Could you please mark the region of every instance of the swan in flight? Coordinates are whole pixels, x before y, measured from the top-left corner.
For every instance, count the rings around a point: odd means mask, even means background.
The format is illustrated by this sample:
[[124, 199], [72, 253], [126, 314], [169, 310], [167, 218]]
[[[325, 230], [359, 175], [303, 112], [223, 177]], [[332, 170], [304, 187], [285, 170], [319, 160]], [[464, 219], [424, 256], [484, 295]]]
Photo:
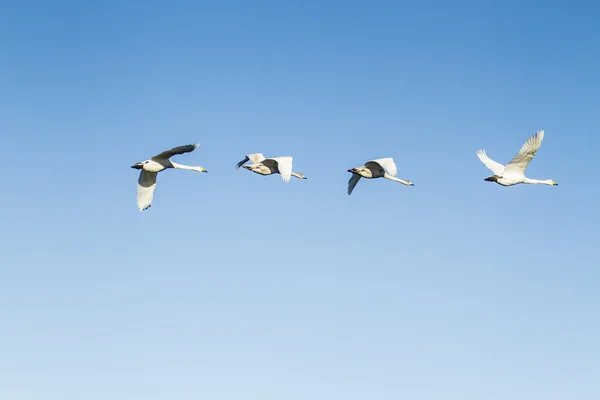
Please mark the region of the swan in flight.
[[165, 151], [154, 156], [147, 160], [134, 164], [131, 168], [137, 169], [141, 170], [138, 181], [137, 192], [137, 204], [141, 212], [150, 207], [153, 199], [153, 195], [156, 184], [156, 178], [158, 173], [166, 169], [171, 168], [190, 170], [200, 172], [207, 172], [202, 166], [188, 166], [169, 161], [172, 156], [191, 152], [198, 148], [199, 144], [191, 144], [177, 147]]
[[[280, 174], [284, 182], [289, 182], [292, 176], [293, 176], [299, 179], [308, 179], [301, 173], [293, 172], [292, 167], [293, 157], [287, 156], [269, 158], [265, 158], [263, 154], [259, 153], [252, 154], [249, 154], [235, 166], [234, 172], [236, 171], [242, 166], [244, 168], [261, 175]], [[244, 165], [247, 161], [251, 161], [252, 165]]]
[[524, 174], [527, 167], [533, 158], [540, 146], [544, 136], [544, 129], [532, 135], [522, 146], [517, 155], [505, 166], [489, 158], [484, 150], [478, 150], [477, 155], [481, 162], [495, 174], [486, 178], [484, 181], [495, 182], [503, 186], [510, 186], [523, 183], [528, 184], [534, 184], [559, 185], [551, 179], [545, 180], [540, 180], [527, 178]]
[[348, 183], [348, 195], [351, 194], [361, 177], [369, 179], [380, 178], [382, 177], [394, 181], [410, 186], [414, 186], [414, 184], [408, 180], [399, 179], [395, 177], [397, 173], [397, 168], [395, 163], [392, 158], [383, 158], [379, 159], [373, 160], [367, 162], [362, 166], [358, 168], [353, 168], [347, 171], [353, 173]]

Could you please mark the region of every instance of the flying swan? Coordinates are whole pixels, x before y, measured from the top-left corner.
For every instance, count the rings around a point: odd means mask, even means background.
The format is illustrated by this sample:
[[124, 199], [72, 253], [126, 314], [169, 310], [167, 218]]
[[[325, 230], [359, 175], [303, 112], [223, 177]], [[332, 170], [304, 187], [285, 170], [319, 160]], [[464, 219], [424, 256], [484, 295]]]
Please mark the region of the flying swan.
[[[293, 157], [287, 156], [269, 158], [265, 158], [263, 154], [259, 153], [255, 153], [253, 154], [249, 154], [241, 161], [235, 167], [234, 171], [236, 171], [242, 166], [244, 168], [261, 175], [280, 174], [284, 182], [289, 182], [292, 176], [293, 176], [299, 179], [308, 179], [301, 173], [292, 172], [292, 167]], [[244, 165], [247, 161], [251, 161], [252, 165]]]
[[348, 183], [348, 195], [351, 194], [361, 177], [369, 179], [380, 178], [382, 177], [394, 181], [410, 186], [414, 186], [414, 184], [408, 180], [399, 179], [395, 177], [397, 173], [397, 168], [392, 158], [383, 158], [379, 159], [373, 160], [367, 162], [362, 166], [358, 168], [353, 168], [347, 171], [353, 173]]
[[527, 178], [524, 174], [527, 167], [533, 158], [540, 146], [544, 136], [544, 129], [532, 135], [522, 146], [517, 155], [505, 166], [489, 158], [484, 150], [478, 150], [477, 155], [481, 162], [495, 174], [484, 179], [486, 181], [495, 182], [503, 186], [510, 186], [523, 183], [526, 184], [534, 184], [559, 185], [551, 179], [545, 180], [540, 180]]
[[163, 152], [154, 156], [147, 160], [134, 164], [131, 168], [137, 169], [141, 170], [138, 181], [137, 190], [137, 204], [141, 212], [150, 207], [153, 199], [153, 195], [156, 184], [156, 178], [158, 173], [166, 169], [171, 168], [190, 170], [200, 172], [207, 172], [202, 166], [188, 166], [169, 161], [172, 156], [191, 152], [198, 148], [199, 144], [191, 144], [177, 147]]

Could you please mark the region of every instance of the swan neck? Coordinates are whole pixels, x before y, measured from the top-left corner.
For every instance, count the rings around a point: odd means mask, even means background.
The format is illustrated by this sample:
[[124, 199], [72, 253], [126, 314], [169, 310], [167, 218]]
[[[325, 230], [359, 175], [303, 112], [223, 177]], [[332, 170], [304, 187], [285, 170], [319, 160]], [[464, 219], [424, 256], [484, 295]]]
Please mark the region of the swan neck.
[[529, 184], [540, 184], [553, 185], [553, 182], [550, 180], [542, 180], [526, 178], [524, 181], [524, 183]]
[[204, 169], [201, 167], [193, 166], [189, 166], [181, 164], [175, 163], [176, 162], [171, 162], [173, 168], [188, 170], [197, 171], [201, 172]]
[[384, 178], [401, 183], [405, 185], [411, 185], [410, 182], [390, 175], [387, 173], [385, 173], [384, 176]]

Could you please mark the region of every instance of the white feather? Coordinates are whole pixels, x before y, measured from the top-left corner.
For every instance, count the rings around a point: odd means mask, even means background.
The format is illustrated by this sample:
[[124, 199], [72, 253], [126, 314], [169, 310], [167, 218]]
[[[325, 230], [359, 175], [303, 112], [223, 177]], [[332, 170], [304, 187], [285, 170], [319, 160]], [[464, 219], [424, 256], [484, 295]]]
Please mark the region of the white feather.
[[372, 162], [376, 162], [391, 176], [396, 176], [397, 174], [397, 168], [395, 163], [393, 159], [391, 158], [381, 158], [379, 159], [371, 160]]
[[137, 204], [141, 212], [142, 211], [150, 207], [153, 199], [153, 195], [156, 185], [157, 172], [151, 172], [142, 170], [139, 176], [137, 188]]
[[293, 157], [287, 156], [281, 157], [270, 158], [277, 162], [278, 169], [283, 181], [285, 182], [289, 182], [291, 178], [292, 168]]
[[478, 157], [485, 166], [491, 170], [494, 174], [501, 177], [505, 169], [505, 166], [489, 158], [484, 150], [481, 149], [477, 151], [477, 155]]
[[530, 137], [522, 146], [518, 153], [507, 165], [505, 169], [505, 174], [523, 174], [539, 148], [543, 140], [544, 134], [544, 130], [541, 130]]

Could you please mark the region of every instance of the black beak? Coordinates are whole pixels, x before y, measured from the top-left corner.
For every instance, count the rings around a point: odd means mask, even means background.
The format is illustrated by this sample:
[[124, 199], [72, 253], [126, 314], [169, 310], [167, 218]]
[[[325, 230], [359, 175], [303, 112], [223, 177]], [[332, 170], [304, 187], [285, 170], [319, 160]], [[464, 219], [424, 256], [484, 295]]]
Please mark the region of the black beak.
[[131, 168], [136, 169], [142, 169], [142, 165], [138, 163], [139, 164], [135, 164], [131, 166]]

